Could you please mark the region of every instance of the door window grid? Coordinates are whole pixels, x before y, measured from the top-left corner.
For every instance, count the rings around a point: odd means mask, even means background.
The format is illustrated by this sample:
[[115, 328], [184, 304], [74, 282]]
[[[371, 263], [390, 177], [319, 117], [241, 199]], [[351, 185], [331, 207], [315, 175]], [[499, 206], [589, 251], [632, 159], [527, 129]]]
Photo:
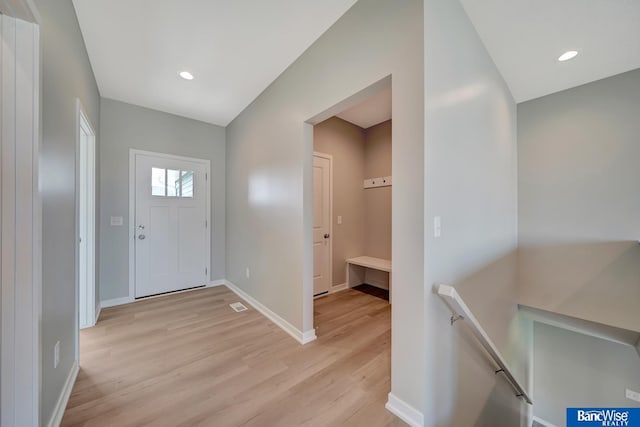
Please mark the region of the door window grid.
[[165, 197], [175, 197], [192, 198], [194, 193], [194, 171], [178, 170], [152, 167], [151, 176], [151, 190], [152, 196]]

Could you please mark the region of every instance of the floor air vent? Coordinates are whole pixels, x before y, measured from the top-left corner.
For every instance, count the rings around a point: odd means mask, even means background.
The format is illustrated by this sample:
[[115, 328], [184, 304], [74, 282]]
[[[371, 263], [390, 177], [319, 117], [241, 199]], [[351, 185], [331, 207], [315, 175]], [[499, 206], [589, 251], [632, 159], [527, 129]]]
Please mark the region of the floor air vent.
[[237, 312], [240, 312], [248, 310], [246, 306], [239, 302], [235, 302], [237, 303], [230, 304], [230, 307]]

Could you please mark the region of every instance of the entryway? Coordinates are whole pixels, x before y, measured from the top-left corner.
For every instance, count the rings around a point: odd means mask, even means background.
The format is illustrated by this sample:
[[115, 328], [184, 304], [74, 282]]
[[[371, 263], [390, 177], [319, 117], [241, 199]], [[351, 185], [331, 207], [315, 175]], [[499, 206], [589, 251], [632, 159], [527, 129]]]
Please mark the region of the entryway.
[[210, 207], [209, 160], [197, 159], [135, 150], [131, 150], [130, 199], [130, 223], [133, 227], [131, 245], [130, 270], [133, 276], [132, 295], [139, 298], [209, 285], [210, 255], [209, 213]]
[[314, 125], [313, 155], [313, 200], [314, 298], [351, 288], [389, 301], [392, 281], [391, 245], [392, 175], [391, 167], [392, 149], [391, 85], [382, 88], [354, 106], [338, 112], [329, 118]]

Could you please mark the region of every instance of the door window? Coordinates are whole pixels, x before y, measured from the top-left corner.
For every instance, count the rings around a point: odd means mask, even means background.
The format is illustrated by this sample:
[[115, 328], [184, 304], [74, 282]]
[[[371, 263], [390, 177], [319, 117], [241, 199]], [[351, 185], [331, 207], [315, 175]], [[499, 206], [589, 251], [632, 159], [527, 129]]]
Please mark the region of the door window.
[[178, 170], [162, 168], [152, 167], [151, 172], [151, 190], [152, 196], [165, 197], [173, 197], [194, 198], [194, 171]]

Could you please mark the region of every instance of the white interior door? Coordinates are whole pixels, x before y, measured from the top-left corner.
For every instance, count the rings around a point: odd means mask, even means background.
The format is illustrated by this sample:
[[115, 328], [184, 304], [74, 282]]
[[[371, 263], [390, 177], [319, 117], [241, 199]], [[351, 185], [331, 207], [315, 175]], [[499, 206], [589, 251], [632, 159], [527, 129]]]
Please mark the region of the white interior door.
[[148, 154], [136, 154], [135, 161], [135, 297], [137, 298], [190, 288], [207, 284], [210, 255], [208, 232], [208, 185], [207, 181], [208, 161], [189, 160]]
[[95, 216], [95, 135], [88, 121], [82, 111], [78, 102], [78, 126], [79, 148], [78, 164], [79, 168], [78, 191], [78, 232], [79, 236], [78, 273], [79, 295], [78, 299], [79, 309], [79, 328], [93, 327], [95, 323]]
[[326, 293], [330, 290], [331, 284], [331, 257], [330, 234], [331, 208], [331, 159], [314, 155], [313, 166], [314, 188], [314, 222], [313, 231], [314, 253], [314, 295]]

